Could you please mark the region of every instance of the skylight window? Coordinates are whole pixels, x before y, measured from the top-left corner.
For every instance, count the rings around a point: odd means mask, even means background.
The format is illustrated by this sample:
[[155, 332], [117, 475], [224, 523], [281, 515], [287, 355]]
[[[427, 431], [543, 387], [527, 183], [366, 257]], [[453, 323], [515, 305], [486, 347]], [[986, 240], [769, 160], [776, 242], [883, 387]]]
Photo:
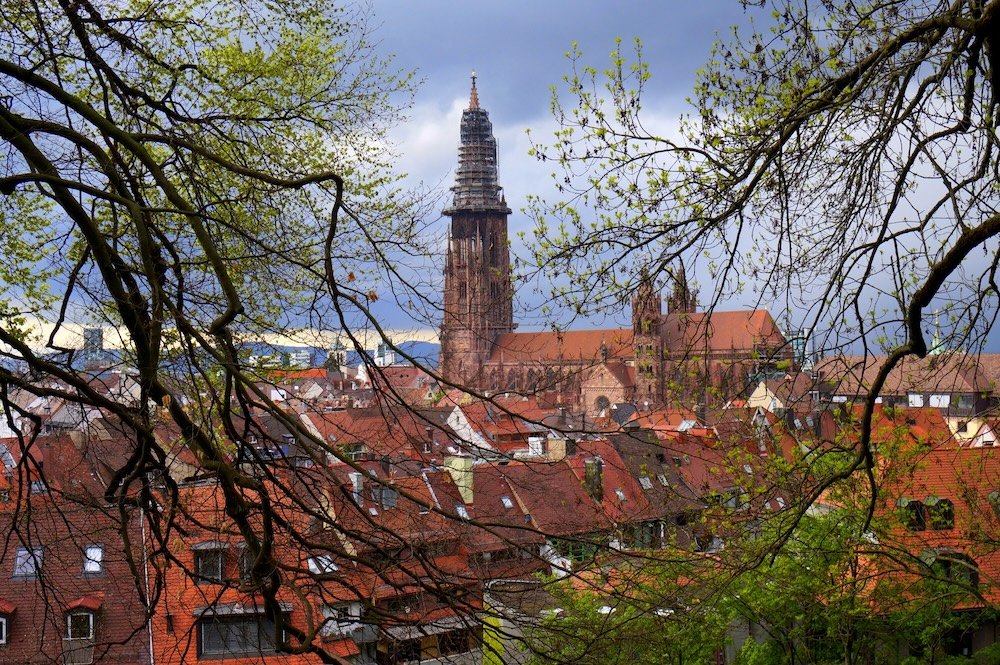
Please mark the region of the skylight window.
[[627, 498], [625, 494], [621, 488], [615, 488], [615, 493], [618, 499], [623, 502], [627, 500]]
[[308, 568], [311, 573], [315, 575], [320, 575], [329, 574], [338, 570], [338, 566], [334, 562], [331, 557], [324, 555], [319, 555], [314, 557], [309, 558], [307, 562]]
[[667, 487], [669, 486], [669, 482], [667, 478], [664, 473], [658, 473], [657, 476], [658, 480], [662, 486]]
[[645, 476], [639, 476], [639, 482], [642, 488], [648, 490], [652, 489], [652, 483], [649, 477]]
[[457, 514], [461, 519], [465, 520], [469, 520], [469, 513], [464, 505], [456, 505], [455, 509]]
[[514, 504], [510, 497], [504, 494], [501, 498], [502, 505], [507, 509], [512, 509]]

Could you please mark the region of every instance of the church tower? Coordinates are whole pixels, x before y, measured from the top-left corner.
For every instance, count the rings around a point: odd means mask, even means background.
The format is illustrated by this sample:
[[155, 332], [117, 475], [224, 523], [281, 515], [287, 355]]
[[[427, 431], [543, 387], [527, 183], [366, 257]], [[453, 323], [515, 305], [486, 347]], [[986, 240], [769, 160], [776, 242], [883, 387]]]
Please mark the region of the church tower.
[[511, 278], [507, 231], [507, 219], [510, 212], [498, 181], [497, 145], [487, 111], [480, 108], [475, 73], [473, 73], [469, 107], [463, 112], [460, 129], [459, 157], [452, 204], [442, 212], [451, 218], [445, 270], [444, 317], [441, 329], [440, 370], [446, 380], [476, 388], [483, 388], [482, 366], [489, 357], [498, 335], [513, 331]]
[[664, 354], [662, 328], [662, 300], [652, 281], [644, 270], [632, 302], [633, 346], [635, 362], [635, 402], [641, 405], [646, 404], [655, 408], [663, 402], [665, 389], [664, 378]]

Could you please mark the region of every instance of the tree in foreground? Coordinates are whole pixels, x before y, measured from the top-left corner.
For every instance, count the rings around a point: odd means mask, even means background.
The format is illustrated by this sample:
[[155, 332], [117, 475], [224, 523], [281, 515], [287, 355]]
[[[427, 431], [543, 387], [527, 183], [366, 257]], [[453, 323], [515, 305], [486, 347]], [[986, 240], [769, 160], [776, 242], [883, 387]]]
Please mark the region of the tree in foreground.
[[[212, 581], [222, 578], [222, 558], [199, 555], [194, 563], [179, 556], [176, 544], [191, 529], [213, 526], [242, 543], [241, 570], [273, 629], [259, 639], [283, 651], [315, 652], [330, 660], [314, 636], [323, 616], [294, 624], [278, 599], [324, 572], [317, 563], [278, 564], [278, 546], [303, 545], [305, 515], [322, 520], [324, 501], [273, 470], [252, 443], [276, 436], [261, 429], [261, 414], [269, 414], [318, 461], [342, 453], [274, 404], [243, 344], [300, 328], [346, 331], [360, 327], [384, 277], [400, 269], [400, 256], [425, 254], [416, 233], [416, 207], [392, 175], [386, 133], [409, 104], [413, 80], [373, 48], [364, 11], [310, 3], [72, 2], [25, 0], [7, 3], [0, 17], [0, 330], [5, 433], [15, 439], [18, 481], [6, 486], [26, 495], [28, 483], [76, 490], [103, 514], [88, 522], [117, 529], [127, 547], [105, 559], [99, 544], [91, 545], [97, 571], [117, 556], [134, 577], [142, 618], [156, 613], [161, 584], [171, 563]], [[31, 399], [71, 404], [86, 422], [106, 421], [124, 446], [101, 452], [74, 439], [77, 449], [98, 464], [94, 477], [47, 479], [40, 437], [44, 426]], [[80, 352], [63, 346], [65, 327], [78, 335], [80, 324], [116, 331], [125, 391], [108, 388], [109, 374], [94, 370]], [[40, 531], [23, 496], [5, 524], [5, 553], [23, 558], [15, 572], [29, 579], [55, 567], [43, 564]], [[185, 459], [216, 483], [219, 493], [197, 499], [181, 491], [171, 473]], [[93, 622], [72, 621], [54, 629], [68, 640], [93, 638]], [[141, 536], [162, 567], [147, 571], [131, 546]], [[197, 510], [216, 504], [221, 521], [202, 523]], [[231, 626], [212, 637], [225, 643], [240, 628]], [[70, 531], [60, 540], [80, 545], [87, 536]], [[407, 286], [397, 279], [392, 289], [405, 299]]]
[[551, 144], [537, 143], [533, 154], [552, 165], [560, 199], [533, 201], [539, 264], [562, 276], [560, 291], [581, 311], [615, 307], [621, 292], [636, 288], [640, 271], [669, 281], [672, 264], [696, 265], [710, 307], [736, 297], [767, 304], [793, 327], [815, 331], [826, 351], [843, 346], [887, 355], [869, 389], [864, 435], [857, 446], [857, 468], [873, 466], [868, 427], [876, 398], [888, 373], [904, 357], [929, 353], [934, 324], [941, 349], [978, 349], [993, 329], [997, 311], [998, 160], [996, 126], [1000, 9], [996, 1], [848, 2], [801, 3], [781, 0], [746, 10], [759, 29], [739, 28], [717, 44], [699, 77], [690, 112], [673, 135], [649, 128], [648, 85], [652, 72], [637, 43], [633, 60], [620, 48], [613, 51], [609, 68], [600, 71], [586, 64], [580, 51], [572, 50], [565, 90], [553, 93], [554, 114], [560, 125]]

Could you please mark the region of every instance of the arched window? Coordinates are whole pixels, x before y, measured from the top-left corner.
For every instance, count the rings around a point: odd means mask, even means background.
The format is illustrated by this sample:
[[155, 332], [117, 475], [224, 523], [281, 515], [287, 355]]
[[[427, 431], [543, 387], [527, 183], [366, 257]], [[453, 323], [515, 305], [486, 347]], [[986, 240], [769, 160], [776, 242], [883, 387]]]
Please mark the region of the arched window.
[[936, 530], [945, 530], [954, 528], [954, 508], [953, 504], [950, 500], [940, 498], [933, 496], [925, 498], [924, 504], [926, 508], [927, 521], [931, 529]]
[[963, 553], [947, 549], [940, 549], [936, 550], [926, 550], [922, 553], [920, 558], [931, 570], [936, 578], [941, 581], [952, 582], [973, 591], [978, 588], [979, 580], [979, 571], [977, 563], [970, 557]]
[[515, 369], [512, 367], [509, 371], [507, 376], [506, 389], [512, 391], [517, 389], [517, 375]]
[[595, 407], [596, 411], [601, 412], [607, 411], [611, 405], [610, 400], [606, 396], [602, 395], [595, 400]]
[[897, 503], [901, 513], [900, 518], [903, 524], [908, 530], [915, 531], [922, 531], [926, 529], [926, 518], [923, 503], [917, 500], [913, 500], [903, 497]]

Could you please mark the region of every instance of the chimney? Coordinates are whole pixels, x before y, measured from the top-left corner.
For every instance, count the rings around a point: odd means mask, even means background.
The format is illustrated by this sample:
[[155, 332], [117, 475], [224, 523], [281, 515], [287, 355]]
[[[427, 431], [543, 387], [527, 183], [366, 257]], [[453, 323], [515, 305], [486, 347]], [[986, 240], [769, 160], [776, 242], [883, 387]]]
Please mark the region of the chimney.
[[348, 474], [352, 484], [352, 493], [354, 501], [360, 506], [363, 506], [364, 500], [364, 475], [360, 472], [355, 471]]
[[474, 461], [471, 456], [467, 456], [450, 455], [444, 457], [444, 464], [457, 487], [463, 500], [467, 504], [472, 504], [474, 499], [473, 486], [473, 469]]

